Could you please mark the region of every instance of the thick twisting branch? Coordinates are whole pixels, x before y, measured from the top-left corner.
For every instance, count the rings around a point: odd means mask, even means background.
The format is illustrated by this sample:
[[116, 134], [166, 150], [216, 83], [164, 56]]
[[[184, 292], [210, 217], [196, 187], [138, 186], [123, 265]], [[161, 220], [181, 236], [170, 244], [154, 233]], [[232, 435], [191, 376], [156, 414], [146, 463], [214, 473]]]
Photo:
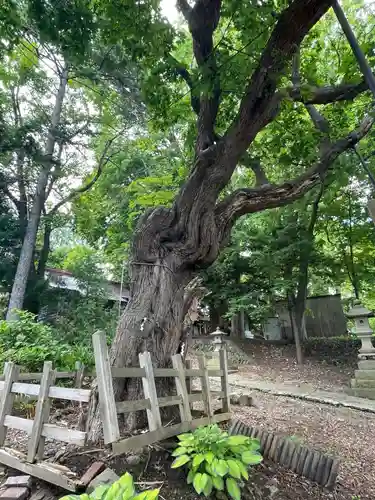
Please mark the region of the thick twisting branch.
[[303, 195], [325, 179], [332, 166], [335, 159], [342, 153], [355, 145], [368, 133], [372, 126], [374, 121], [373, 117], [367, 116], [361, 123], [358, 129], [354, 130], [344, 138], [332, 143], [317, 162], [308, 170], [303, 174], [296, 178], [278, 185], [273, 185], [261, 186], [257, 188], [245, 188], [236, 190], [216, 206], [215, 215], [216, 224], [220, 229], [221, 241], [225, 241], [228, 236], [233, 225], [238, 218], [243, 215], [281, 206], [288, 204], [302, 197]]
[[198, 154], [199, 154], [214, 144], [215, 140], [214, 133], [214, 127], [219, 107], [220, 95], [220, 83], [213, 41], [213, 34], [218, 24], [220, 17], [221, 0], [197, 0], [193, 8], [190, 7], [186, 0], [178, 0], [177, 5], [187, 21], [193, 40], [193, 49], [195, 58], [200, 71], [202, 83], [204, 83], [206, 88], [201, 94], [198, 116], [198, 134], [196, 148]]
[[284, 68], [290, 61], [296, 49], [309, 31], [320, 18], [332, 5], [332, 0], [294, 0], [281, 14], [260, 59], [259, 64], [248, 83], [238, 114], [226, 134], [225, 139], [227, 152], [236, 162], [242, 156], [258, 133], [268, 122], [272, 120], [277, 112], [281, 97], [276, 94], [277, 86]]

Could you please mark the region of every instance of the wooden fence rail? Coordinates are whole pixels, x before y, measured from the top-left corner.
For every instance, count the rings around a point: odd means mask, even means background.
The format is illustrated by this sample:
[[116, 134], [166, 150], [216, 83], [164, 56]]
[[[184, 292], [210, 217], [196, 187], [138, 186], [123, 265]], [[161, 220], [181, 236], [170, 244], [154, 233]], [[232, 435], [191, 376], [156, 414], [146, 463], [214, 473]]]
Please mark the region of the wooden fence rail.
[[[56, 378], [74, 378], [77, 386], [81, 384], [81, 375], [73, 372], [67, 377], [67, 372], [63, 372], [63, 377], [53, 370], [51, 362], [45, 362], [43, 372], [39, 374], [19, 374], [19, 367], [9, 362], [5, 364], [3, 379], [0, 383], [0, 462], [10, 467], [52, 483], [74, 492], [80, 486], [80, 482], [74, 478], [67, 468], [64, 473], [59, 466], [55, 466], [51, 463], [43, 462], [44, 448], [46, 438], [81, 446], [85, 445], [87, 433], [48, 423], [52, 398], [89, 403], [91, 391], [77, 387], [72, 388], [60, 387], [54, 385]], [[25, 395], [29, 398], [37, 400], [33, 419], [19, 417], [12, 415], [13, 405], [17, 394]], [[13, 449], [4, 447], [8, 429], [14, 429], [25, 431], [28, 435], [28, 445], [27, 454], [25, 455]], [[40, 384], [25, 383], [24, 380], [40, 380]], [[84, 369], [80, 364], [79, 369], [82, 374]]]
[[[151, 356], [147, 351], [139, 354], [139, 367], [129, 367], [123, 368], [111, 367], [105, 337], [100, 331], [93, 335], [93, 343], [99, 394], [99, 403], [102, 417], [104, 440], [106, 444], [111, 444], [113, 452], [118, 454], [137, 449], [162, 439], [195, 429], [200, 426], [230, 419], [230, 399], [228, 378], [227, 354], [224, 345], [220, 352], [220, 369], [211, 370], [207, 369], [205, 356], [199, 357], [199, 369], [186, 368], [179, 354], [172, 356], [171, 360], [173, 368], [153, 368]], [[121, 439], [118, 418], [118, 414], [146, 409], [149, 431], [137, 436]], [[144, 399], [127, 401], [115, 401], [112, 378], [135, 378], [142, 378]], [[160, 408], [178, 404], [181, 422], [175, 425], [163, 427], [161, 419]], [[175, 379], [176, 395], [158, 397], [156, 387], [155, 379], [160, 377], [171, 377]], [[213, 393], [210, 389], [210, 377], [221, 377], [221, 391], [215, 392], [215, 397], [219, 398], [222, 404], [221, 413], [213, 414], [212, 401]], [[191, 404], [198, 401], [202, 401], [205, 409], [205, 417], [197, 419], [192, 419]], [[201, 391], [189, 393], [193, 376], [201, 380]]]
[[[179, 353], [171, 357], [171, 368], [153, 368], [150, 352], [144, 352], [139, 355], [139, 367], [111, 368], [105, 335], [97, 331], [93, 336], [93, 341], [96, 369], [95, 373], [86, 374], [82, 363], [77, 363], [74, 371], [60, 372], [54, 370], [51, 362], [44, 362], [43, 373], [20, 373], [19, 367], [11, 362], [5, 363], [4, 372], [0, 379], [0, 463], [54, 484], [71, 491], [75, 491], [82, 486], [77, 476], [66, 468], [43, 460], [46, 439], [51, 439], [79, 446], [84, 446], [87, 438], [86, 433], [75, 429], [60, 426], [49, 422], [51, 403], [51, 398], [82, 403], [89, 403], [92, 391], [82, 388], [83, 377], [96, 375], [104, 438], [105, 443], [112, 445], [113, 452], [117, 454], [136, 449], [168, 437], [192, 430], [202, 425], [230, 419], [227, 359], [225, 348], [220, 352], [220, 369], [208, 370], [204, 356], [199, 358], [199, 369], [192, 369], [189, 365], [185, 366]], [[149, 431], [123, 440], [120, 435], [118, 415], [139, 410], [146, 410]], [[113, 378], [133, 378], [141, 378], [144, 395], [143, 399], [131, 401], [116, 401], [113, 388]], [[9, 428], [26, 432], [28, 436], [27, 454], [4, 446]], [[19, 395], [23, 398], [36, 401], [34, 419], [15, 416], [12, 411]], [[178, 406], [181, 423], [163, 427], [160, 409], [173, 405]], [[157, 397], [157, 379], [161, 377], [173, 377], [175, 382], [175, 393], [169, 396]], [[207, 416], [197, 419], [193, 418], [191, 409], [193, 402], [202, 402]], [[221, 391], [210, 391], [210, 377], [221, 377]], [[212, 399], [213, 394], [221, 400], [222, 408], [219, 414], [213, 414]], [[55, 385], [57, 380], [72, 379], [74, 387], [62, 387]], [[191, 382], [194, 377], [201, 381], [201, 390], [193, 392]]]

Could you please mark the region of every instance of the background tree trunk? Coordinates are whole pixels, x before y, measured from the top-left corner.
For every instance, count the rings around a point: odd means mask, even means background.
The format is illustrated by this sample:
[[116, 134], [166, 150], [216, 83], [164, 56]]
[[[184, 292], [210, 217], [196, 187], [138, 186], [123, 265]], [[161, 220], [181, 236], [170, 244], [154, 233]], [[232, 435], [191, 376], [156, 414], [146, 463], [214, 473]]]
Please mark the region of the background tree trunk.
[[23, 307], [28, 279], [33, 259], [37, 235], [40, 219], [45, 197], [45, 192], [51, 167], [56, 139], [56, 129], [60, 123], [63, 101], [65, 96], [68, 74], [67, 69], [62, 72], [60, 82], [51, 119], [51, 126], [47, 139], [45, 155], [45, 164], [41, 166], [34, 199], [30, 214], [15, 276], [7, 311], [6, 320], [14, 320], [18, 318], [15, 310], [24, 308]]

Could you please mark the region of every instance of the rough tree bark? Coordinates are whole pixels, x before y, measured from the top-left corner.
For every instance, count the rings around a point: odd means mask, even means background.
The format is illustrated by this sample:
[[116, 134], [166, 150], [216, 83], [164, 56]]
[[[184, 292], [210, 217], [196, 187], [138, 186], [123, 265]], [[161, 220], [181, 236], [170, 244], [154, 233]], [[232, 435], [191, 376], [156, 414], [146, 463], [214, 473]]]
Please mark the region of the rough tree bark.
[[[236, 167], [259, 132], [277, 116], [282, 99], [287, 95], [297, 101], [303, 102], [303, 97], [296, 87], [277, 91], [280, 76], [290, 62], [296, 49], [309, 31], [332, 4], [332, 0], [294, 0], [280, 15], [255, 71], [250, 77], [236, 117], [226, 132], [220, 137], [215, 131], [215, 122], [220, 103], [220, 80], [215, 58], [213, 35], [219, 21], [221, 4], [220, 0], [196, 0], [194, 8], [185, 0], [178, 0], [177, 5], [187, 20], [192, 37], [195, 59], [211, 90], [198, 98], [192, 90], [192, 106], [197, 115], [197, 133], [195, 160], [189, 176], [176, 198], [172, 208], [157, 208], [148, 212], [141, 220], [134, 238], [131, 267], [131, 299], [119, 323], [110, 353], [111, 361], [114, 366], [138, 365], [138, 353], [147, 348], [151, 353], [155, 366], [168, 366], [171, 355], [177, 352], [182, 331], [184, 287], [200, 269], [209, 266], [217, 257], [220, 249], [228, 240], [233, 225], [240, 216], [291, 203], [301, 197], [325, 178], [335, 159], [343, 152], [366, 135], [372, 124], [372, 118], [366, 118], [357, 130], [332, 144], [322, 152], [315, 164], [297, 178], [278, 185], [259, 183], [257, 187], [238, 189], [219, 202], [219, 195], [229, 182]], [[355, 86], [314, 89], [309, 95], [309, 104], [322, 100], [327, 103], [346, 98], [352, 98], [366, 88]], [[87, 423], [89, 438], [94, 441], [100, 437], [100, 416], [96, 394], [94, 393]], [[127, 382], [114, 379], [115, 396], [129, 399], [140, 398], [139, 386], [131, 379]], [[187, 71], [182, 71], [181, 75], [189, 86]]]
[[67, 69], [64, 69], [60, 76], [60, 82], [56, 97], [51, 119], [51, 126], [49, 130], [46, 146], [45, 155], [45, 162], [42, 166], [39, 174], [33, 204], [31, 208], [28, 222], [13, 284], [6, 317], [7, 321], [17, 319], [16, 309], [22, 309], [24, 301], [28, 278], [33, 259], [36, 239], [42, 210], [44, 204], [45, 192], [52, 163], [53, 155], [56, 142], [56, 130], [60, 122], [63, 102], [65, 96], [68, 74]]

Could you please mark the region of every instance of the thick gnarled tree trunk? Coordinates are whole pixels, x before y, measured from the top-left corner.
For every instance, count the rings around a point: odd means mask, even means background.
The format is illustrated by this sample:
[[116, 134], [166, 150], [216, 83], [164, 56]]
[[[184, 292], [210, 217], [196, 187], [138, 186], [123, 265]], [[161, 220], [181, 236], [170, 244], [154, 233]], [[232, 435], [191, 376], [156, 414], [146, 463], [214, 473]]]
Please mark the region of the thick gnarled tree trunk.
[[[116, 367], [133, 366], [139, 366], [138, 354], [148, 349], [151, 354], [154, 366], [163, 367], [171, 367], [171, 356], [178, 352], [181, 338], [183, 334], [183, 321], [186, 313], [185, 296], [185, 288], [192, 277], [192, 272], [178, 267], [178, 260], [172, 253], [164, 259], [158, 259], [154, 264], [137, 261], [137, 255], [136, 250], [131, 265], [131, 298], [120, 320], [110, 351], [111, 364]], [[133, 378], [131, 379], [113, 379], [116, 400], [125, 400], [142, 399], [141, 379]], [[87, 424], [90, 440], [97, 441], [101, 434], [101, 426], [99, 410], [97, 404], [97, 395], [94, 393], [94, 402], [91, 406]], [[167, 379], [156, 379], [158, 396], [170, 395], [174, 379]], [[143, 419], [135, 419], [136, 414], [128, 414], [124, 423], [125, 428], [131, 429], [144, 423]]]

